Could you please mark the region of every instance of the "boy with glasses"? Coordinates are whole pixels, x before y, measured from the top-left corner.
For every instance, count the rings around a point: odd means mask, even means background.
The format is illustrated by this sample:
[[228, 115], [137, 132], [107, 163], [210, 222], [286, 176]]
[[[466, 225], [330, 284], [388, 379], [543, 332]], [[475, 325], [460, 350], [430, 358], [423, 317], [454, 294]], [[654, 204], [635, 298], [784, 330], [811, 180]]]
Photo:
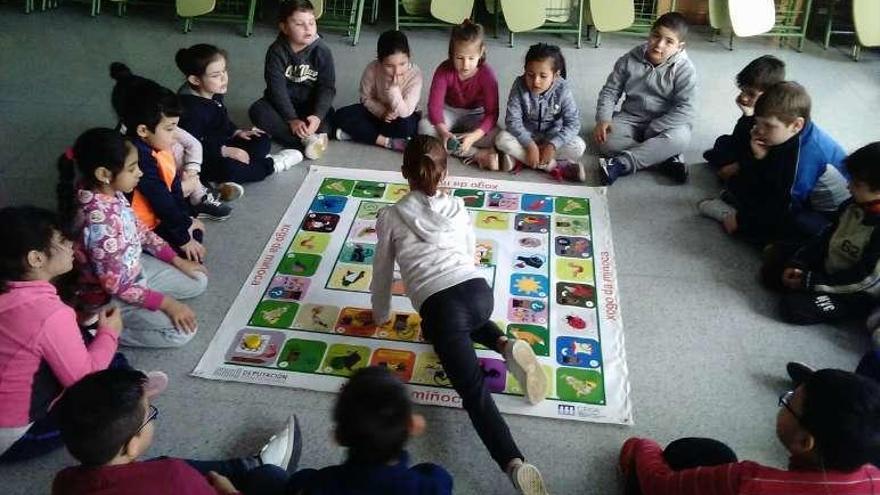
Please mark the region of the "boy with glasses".
[[790, 453], [788, 471], [760, 465], [750, 461], [738, 462], [730, 449], [715, 440], [685, 438], [672, 443], [664, 451], [655, 441], [632, 437], [621, 448], [620, 465], [627, 479], [627, 494], [661, 495], [686, 494], [702, 495], [741, 494], [855, 495], [880, 491], [880, 470], [870, 463], [880, 457], [880, 384], [862, 376], [840, 370], [824, 369], [810, 374], [795, 390], [784, 393], [780, 398], [776, 425], [777, 437]]
[[149, 400], [159, 392], [143, 373], [128, 369], [111, 369], [88, 375], [67, 390], [55, 407], [62, 438], [72, 456], [81, 462], [80, 466], [66, 468], [56, 475], [52, 490], [53, 495], [101, 494], [106, 495], [176, 494], [207, 495], [255, 494], [263, 492], [262, 487], [276, 477], [286, 478], [288, 469], [295, 469], [301, 448], [298, 424], [293, 415], [283, 430], [271, 438], [258, 455], [223, 461], [192, 461], [163, 457], [138, 462], [151, 445], [159, 410]]

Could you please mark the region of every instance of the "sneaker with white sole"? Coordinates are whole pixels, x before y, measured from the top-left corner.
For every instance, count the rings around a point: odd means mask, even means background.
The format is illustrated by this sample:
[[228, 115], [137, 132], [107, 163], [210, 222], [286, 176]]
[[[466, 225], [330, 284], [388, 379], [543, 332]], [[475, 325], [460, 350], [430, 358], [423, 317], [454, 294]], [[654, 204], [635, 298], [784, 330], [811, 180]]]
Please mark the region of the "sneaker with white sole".
[[341, 141], [351, 141], [352, 137], [347, 133], [340, 128], [336, 128], [335, 136], [336, 140]]
[[303, 161], [303, 154], [299, 150], [293, 149], [284, 149], [273, 155], [271, 155], [276, 173], [288, 170]]
[[144, 393], [146, 397], [151, 398], [163, 392], [167, 388], [169, 381], [167, 374], [161, 371], [151, 371], [143, 373], [147, 376], [147, 380], [144, 386]]
[[281, 431], [272, 436], [259, 452], [258, 456], [262, 465], [274, 465], [279, 467], [290, 473], [294, 472], [299, 462], [302, 446], [302, 441], [298, 418], [294, 415], [290, 415], [286, 425]]
[[231, 202], [241, 198], [244, 194], [244, 189], [240, 184], [233, 182], [223, 182], [216, 186], [216, 191], [219, 196], [219, 199], [225, 202]]
[[531, 346], [523, 340], [517, 339], [511, 339], [506, 342], [503, 354], [508, 371], [512, 374], [519, 384], [527, 401], [532, 404], [538, 404], [546, 398], [548, 387], [546, 376]]
[[703, 200], [698, 203], [697, 207], [701, 215], [702, 215], [720, 222], [724, 222], [725, 218], [731, 215], [736, 215], [737, 212], [735, 208], [719, 198], [709, 198]]
[[515, 168], [516, 160], [510, 155], [506, 153], [499, 153], [499, 166], [501, 171], [506, 172], [511, 172]]
[[520, 494], [525, 495], [549, 495], [540, 472], [534, 465], [523, 462], [514, 466], [508, 473], [511, 481]]
[[304, 146], [305, 152], [304, 154], [306, 158], [313, 160], [319, 159], [322, 157], [328, 146], [328, 137], [326, 133], [317, 133], [312, 135], [311, 135], [302, 140]]
[[198, 219], [207, 219], [215, 221], [224, 221], [228, 219], [232, 212], [232, 208], [224, 204], [215, 196], [211, 193], [207, 193], [201, 203], [193, 207]]
[[605, 158], [599, 157], [598, 162], [599, 167], [602, 177], [602, 182], [607, 186], [612, 185], [619, 177], [630, 174], [629, 172], [624, 164], [619, 162], [616, 158]]

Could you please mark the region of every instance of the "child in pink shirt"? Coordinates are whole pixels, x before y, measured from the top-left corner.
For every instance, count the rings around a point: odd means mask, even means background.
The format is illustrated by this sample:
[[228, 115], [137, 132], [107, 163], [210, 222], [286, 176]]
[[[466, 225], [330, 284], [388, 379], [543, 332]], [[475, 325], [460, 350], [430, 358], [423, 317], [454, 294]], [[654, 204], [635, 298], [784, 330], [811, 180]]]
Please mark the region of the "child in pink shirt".
[[416, 134], [421, 113], [417, 111], [422, 87], [422, 76], [420, 68], [412, 63], [409, 44], [405, 35], [401, 31], [390, 30], [381, 34], [377, 44], [377, 59], [369, 63], [363, 73], [360, 88], [360, 103], [338, 109], [334, 118], [337, 126], [336, 137], [340, 140], [352, 140], [367, 144], [372, 144], [402, 152], [405, 148], [406, 142]]
[[483, 27], [466, 19], [461, 25], [453, 27], [448, 50], [449, 58], [438, 66], [434, 74], [429, 95], [428, 117], [419, 122], [419, 133], [439, 138], [451, 155], [459, 157], [467, 164], [474, 164], [484, 169], [499, 170], [498, 155], [494, 148], [494, 141], [498, 130], [496, 125], [499, 115], [498, 83], [494, 72], [485, 60], [486, 54]]
[[0, 455], [0, 462], [18, 461], [44, 453], [60, 445], [60, 438], [53, 421], [48, 416], [49, 405], [62, 391], [89, 373], [107, 368], [113, 358], [122, 324], [119, 309], [107, 308], [99, 314], [97, 332], [89, 344], [85, 344], [73, 309], [62, 302], [51, 280], [70, 271], [73, 264], [72, 242], [62, 234], [61, 225], [56, 216], [47, 210], [26, 206], [0, 209], [0, 225], [4, 226], [4, 240], [0, 245]]

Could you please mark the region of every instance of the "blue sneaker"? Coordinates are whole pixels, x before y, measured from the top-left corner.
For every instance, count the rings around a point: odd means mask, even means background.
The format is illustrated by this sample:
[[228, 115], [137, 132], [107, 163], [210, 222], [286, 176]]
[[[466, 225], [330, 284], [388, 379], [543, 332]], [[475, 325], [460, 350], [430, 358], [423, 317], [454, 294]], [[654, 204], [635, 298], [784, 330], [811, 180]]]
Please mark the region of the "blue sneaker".
[[603, 182], [606, 185], [611, 185], [620, 177], [628, 174], [628, 172], [624, 164], [621, 163], [614, 158], [604, 159], [606, 158], [599, 158], [599, 164]]

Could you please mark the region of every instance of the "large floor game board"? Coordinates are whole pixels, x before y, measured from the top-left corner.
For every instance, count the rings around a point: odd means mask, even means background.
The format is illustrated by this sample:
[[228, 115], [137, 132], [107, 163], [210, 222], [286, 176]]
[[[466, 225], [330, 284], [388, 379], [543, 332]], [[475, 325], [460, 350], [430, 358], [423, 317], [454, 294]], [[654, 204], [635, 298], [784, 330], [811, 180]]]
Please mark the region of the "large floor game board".
[[[277, 227], [193, 374], [204, 378], [294, 387], [335, 392], [356, 369], [370, 365], [384, 365], [409, 384], [414, 402], [460, 408], [460, 399], [451, 387], [429, 343], [422, 340], [419, 318], [406, 298], [403, 283], [395, 280], [391, 323], [377, 328], [371, 322], [369, 289], [376, 238], [375, 225], [378, 211], [404, 196], [409, 190], [400, 173], [321, 167], [313, 167]], [[443, 185], [451, 193], [462, 198], [470, 211], [477, 241], [475, 262], [495, 292], [494, 320], [508, 334], [527, 341], [539, 357], [551, 384], [550, 398], [537, 406], [528, 405], [497, 352], [476, 348], [489, 387], [502, 412], [575, 420], [631, 424], [632, 420], [614, 257], [604, 189], [483, 179], [449, 177]]]

